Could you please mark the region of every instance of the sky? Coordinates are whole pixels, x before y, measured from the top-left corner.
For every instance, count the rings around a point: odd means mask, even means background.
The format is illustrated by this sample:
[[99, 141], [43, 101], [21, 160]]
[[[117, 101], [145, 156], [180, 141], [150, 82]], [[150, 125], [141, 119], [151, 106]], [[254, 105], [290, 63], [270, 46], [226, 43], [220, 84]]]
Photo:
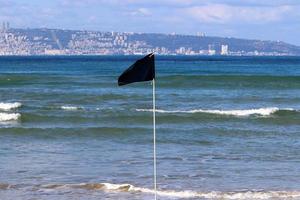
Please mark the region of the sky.
[[9, 21], [11, 26], [15, 28], [54, 28], [78, 30], [114, 31], [127, 32], [166, 33], [191, 34], [204, 33], [208, 36], [235, 37], [240, 38], [270, 40], [279, 40], [300, 46], [300, 0], [50, 0], [0, 0], [0, 22]]

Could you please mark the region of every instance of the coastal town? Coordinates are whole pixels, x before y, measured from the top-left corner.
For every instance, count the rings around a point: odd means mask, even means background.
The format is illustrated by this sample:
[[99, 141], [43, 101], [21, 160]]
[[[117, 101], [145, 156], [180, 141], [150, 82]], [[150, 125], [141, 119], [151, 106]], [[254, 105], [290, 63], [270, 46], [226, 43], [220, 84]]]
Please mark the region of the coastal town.
[[275, 56], [296, 55], [300, 53], [300, 48], [296, 46], [291, 45], [278, 41], [274, 42], [270, 41], [252, 40], [247, 40], [231, 38], [209, 37], [203, 33], [199, 33], [195, 35], [182, 35], [174, 33], [168, 34], [150, 34], [146, 33], [116, 32], [113, 31], [107, 32], [80, 30], [71, 30], [49, 29], [45, 28], [37, 29], [21, 29], [11, 28], [9, 22], [3, 22], [0, 31], [0, 55], [140, 55], [154, 52], [160, 55], [204, 55], [259, 56]]

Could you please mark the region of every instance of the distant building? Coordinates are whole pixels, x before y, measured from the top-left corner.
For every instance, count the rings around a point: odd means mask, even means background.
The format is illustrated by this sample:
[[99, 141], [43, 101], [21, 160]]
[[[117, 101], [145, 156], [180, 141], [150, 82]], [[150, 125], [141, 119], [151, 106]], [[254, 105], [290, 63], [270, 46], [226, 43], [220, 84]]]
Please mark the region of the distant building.
[[186, 51], [185, 47], [181, 47], [178, 49], [176, 49], [176, 53], [179, 54], [185, 54], [186, 52]]
[[2, 25], [1, 30], [4, 31], [9, 30], [10, 29], [10, 25], [9, 22], [2, 22]]
[[216, 54], [216, 50], [215, 50], [213, 45], [209, 44], [211, 45], [208, 45], [208, 54], [211, 55], [215, 55]]
[[199, 53], [197, 54], [202, 55], [208, 55], [208, 50], [199, 50]]
[[45, 54], [48, 55], [61, 55], [65, 54], [65, 51], [58, 49], [45, 49]]
[[228, 55], [228, 45], [222, 45], [221, 48], [221, 55]]
[[196, 35], [200, 37], [205, 37], [205, 33], [201, 32], [197, 32], [197, 34]]

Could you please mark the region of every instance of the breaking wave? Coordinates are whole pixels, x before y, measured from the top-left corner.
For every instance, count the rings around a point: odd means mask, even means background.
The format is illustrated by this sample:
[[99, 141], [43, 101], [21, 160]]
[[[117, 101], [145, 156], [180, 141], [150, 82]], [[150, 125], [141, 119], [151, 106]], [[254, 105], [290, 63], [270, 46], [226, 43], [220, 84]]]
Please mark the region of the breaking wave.
[[0, 102], [0, 110], [7, 111], [12, 110], [18, 108], [22, 106], [22, 104], [18, 102], [10, 103], [6, 103]]
[[[258, 115], [263, 116], [268, 116], [275, 113], [279, 111], [296, 111], [296, 110], [289, 108], [284, 109], [280, 109], [276, 107], [270, 107], [268, 108], [251, 109], [239, 110], [206, 110], [202, 109], [186, 110], [171, 110], [171, 111], [159, 109], [156, 110], [157, 113], [205, 113], [223, 115], [242, 116]], [[147, 112], [153, 112], [153, 110], [151, 109], [136, 109], [136, 111]]]
[[61, 109], [66, 110], [78, 110], [81, 108], [74, 106], [61, 106]]
[[[158, 190], [156, 195], [174, 198], [193, 198], [216, 199], [266, 199], [300, 199], [300, 191], [253, 191], [249, 190], [245, 191], [227, 192], [212, 191], [210, 192], [200, 192], [185, 190], [186, 191], [164, 190]], [[115, 192], [129, 192], [140, 193], [153, 194], [156, 192], [152, 189], [140, 187], [137, 187], [130, 184], [123, 184], [101, 183], [82, 183], [80, 184], [53, 184], [45, 185], [41, 186], [41, 189], [68, 189], [68, 188], [92, 190], [101, 190]]]
[[21, 116], [21, 114], [17, 113], [0, 113], [0, 122], [14, 121], [18, 120]]
[[[183, 199], [195, 198], [212, 199], [224, 199], [235, 200], [258, 199], [262, 200], [271, 199], [300, 199], [300, 191], [281, 191], [247, 190], [226, 192], [216, 191], [211, 191], [205, 192], [186, 190], [181, 191], [169, 190], [158, 190], [157, 193], [158, 196], [165, 197]], [[31, 189], [42, 191], [49, 192], [57, 190], [72, 190], [76, 189], [87, 190], [98, 190], [108, 192], [124, 192], [150, 194], [150, 195], [156, 192], [152, 189], [141, 187], [137, 187], [133, 185], [129, 184], [123, 184], [101, 183], [80, 183], [78, 184], [55, 184], [37, 185], [33, 185]], [[4, 183], [0, 183], [0, 190], [18, 189], [22, 189], [25, 185], [12, 185]]]

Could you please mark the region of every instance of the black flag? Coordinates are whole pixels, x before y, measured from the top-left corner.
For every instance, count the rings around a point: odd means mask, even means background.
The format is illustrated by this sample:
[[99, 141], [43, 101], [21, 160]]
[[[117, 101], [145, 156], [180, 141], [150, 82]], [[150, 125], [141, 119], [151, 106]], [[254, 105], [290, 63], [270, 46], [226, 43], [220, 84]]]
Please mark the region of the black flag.
[[155, 77], [155, 71], [154, 54], [152, 53], [150, 54], [139, 60], [138, 60], [126, 70], [124, 71], [118, 79], [118, 85], [120, 86], [136, 82], [150, 81], [154, 79]]

